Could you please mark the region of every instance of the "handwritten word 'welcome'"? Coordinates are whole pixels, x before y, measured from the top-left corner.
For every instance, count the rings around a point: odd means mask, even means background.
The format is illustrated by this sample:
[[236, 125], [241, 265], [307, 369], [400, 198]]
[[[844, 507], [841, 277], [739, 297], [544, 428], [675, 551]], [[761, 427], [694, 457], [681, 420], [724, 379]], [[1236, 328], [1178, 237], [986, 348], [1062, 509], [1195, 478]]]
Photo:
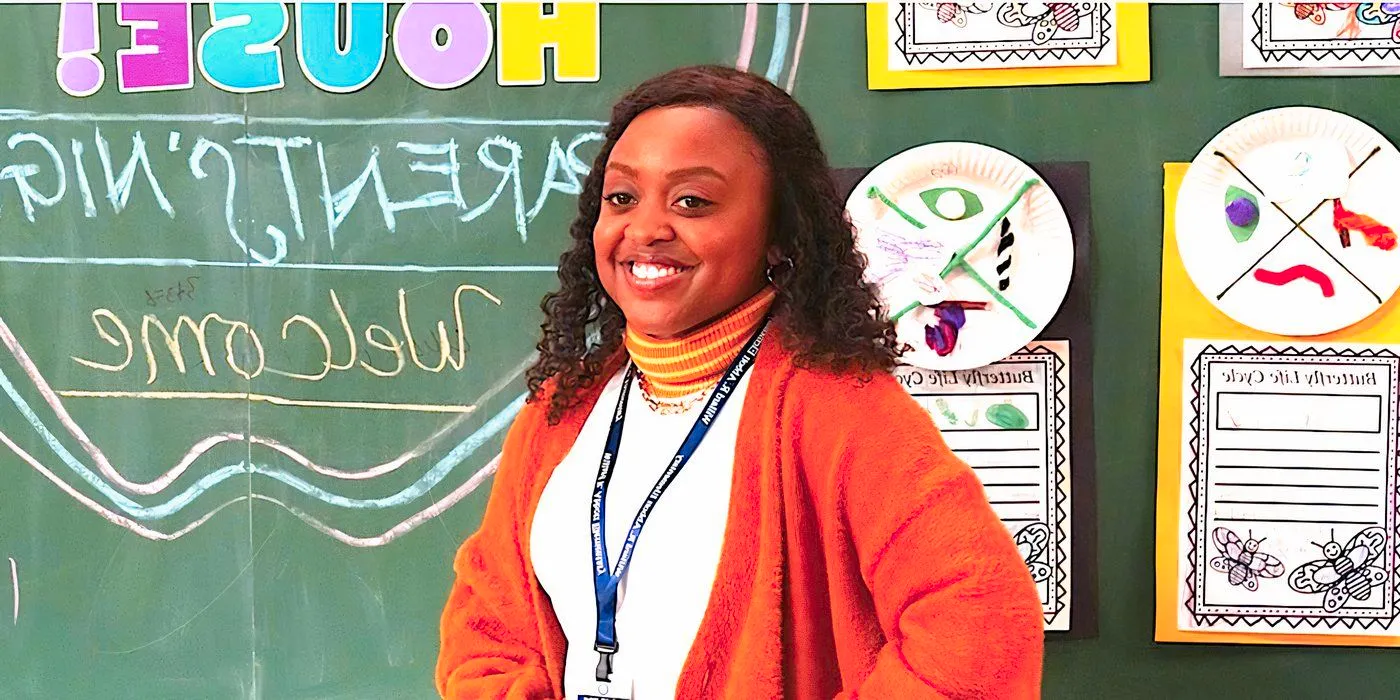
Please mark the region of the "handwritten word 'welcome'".
[[[143, 352], [147, 373], [146, 384], [156, 384], [160, 375], [158, 357], [173, 364], [179, 375], [185, 375], [188, 367], [186, 350], [191, 348], [207, 376], [219, 375], [211, 349], [223, 346], [223, 362], [232, 373], [248, 381], [266, 372], [297, 380], [320, 381], [333, 372], [359, 369], [381, 378], [401, 375], [409, 360], [419, 369], [431, 373], [464, 369], [467, 354], [466, 331], [462, 307], [462, 293], [474, 292], [499, 307], [502, 301], [480, 286], [464, 284], [457, 287], [452, 296], [452, 321], [455, 326], [455, 342], [443, 320], [435, 323], [437, 364], [423, 361], [411, 326], [405, 291], [399, 288], [397, 313], [402, 336], [382, 324], [371, 323], [362, 330], [366, 344], [386, 353], [392, 362], [381, 367], [366, 349], [363, 360], [355, 327], [333, 288], [328, 294], [339, 328], [328, 333], [320, 323], [301, 313], [286, 318], [280, 328], [280, 338], [285, 344], [296, 327], [323, 353], [319, 366], [302, 372], [269, 367], [262, 335], [246, 321], [225, 318], [218, 313], [208, 313], [199, 321], [185, 314], [178, 317], [171, 328], [153, 314], [145, 314], [139, 322], [137, 341], [131, 327], [118, 314], [107, 308], [95, 309], [90, 316], [98, 337], [106, 344], [117, 349], [117, 362], [105, 362], [74, 356], [70, 359], [81, 365], [104, 372], [121, 373], [133, 364], [138, 346]], [[303, 362], [311, 353], [301, 350], [287, 353], [285, 368], [292, 366], [292, 358]], [[332, 334], [344, 337], [344, 351], [340, 353], [332, 342]], [[156, 352], [163, 345], [166, 353]]]
[[[498, 85], [542, 85], [545, 81], [545, 48], [553, 48], [555, 82], [596, 82], [600, 74], [600, 20], [598, 3], [552, 2], [553, 10], [545, 14], [546, 3], [497, 3], [495, 33], [489, 16], [480, 3], [408, 2], [398, 11], [390, 33], [387, 3], [354, 2], [344, 11], [334, 2], [296, 2], [295, 59], [307, 80], [325, 92], [352, 93], [369, 85], [381, 71], [391, 46], [399, 65], [417, 84], [436, 89], [450, 89], [469, 83], [483, 70], [497, 44]], [[247, 93], [277, 90], [286, 84], [281, 42], [288, 32], [292, 17], [285, 3], [217, 2], [209, 6], [210, 27], [196, 40], [189, 3], [118, 2], [117, 22], [130, 30], [129, 46], [116, 51], [118, 87], [121, 92], [169, 91], [193, 88], [196, 65], [207, 83], [228, 92]], [[67, 94], [82, 97], [96, 93], [105, 81], [105, 66], [97, 56], [100, 46], [96, 2], [64, 2], [60, 13], [57, 82]]]

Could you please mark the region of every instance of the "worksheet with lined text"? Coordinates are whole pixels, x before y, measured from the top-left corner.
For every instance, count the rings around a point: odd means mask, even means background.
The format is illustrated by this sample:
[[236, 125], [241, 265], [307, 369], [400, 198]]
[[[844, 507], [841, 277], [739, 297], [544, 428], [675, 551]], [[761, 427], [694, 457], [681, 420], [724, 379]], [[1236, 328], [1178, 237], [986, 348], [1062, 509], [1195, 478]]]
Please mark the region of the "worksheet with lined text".
[[1187, 340], [1184, 346], [1182, 480], [1178, 618], [1183, 629], [1350, 634], [1394, 635], [1400, 606], [1396, 591], [1397, 392], [1400, 375], [1400, 346], [1337, 344], [1268, 344], [1244, 342]]

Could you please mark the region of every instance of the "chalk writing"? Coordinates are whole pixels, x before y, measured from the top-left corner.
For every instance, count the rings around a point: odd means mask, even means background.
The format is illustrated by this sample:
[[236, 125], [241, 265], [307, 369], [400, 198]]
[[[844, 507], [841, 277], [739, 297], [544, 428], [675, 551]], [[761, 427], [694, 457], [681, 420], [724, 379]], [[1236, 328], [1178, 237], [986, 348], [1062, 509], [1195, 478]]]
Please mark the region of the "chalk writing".
[[[437, 353], [436, 365], [423, 360], [410, 323], [406, 292], [400, 287], [397, 297], [397, 329], [401, 335], [379, 323], [369, 323], [359, 335], [334, 289], [329, 290], [329, 304], [336, 318], [335, 334], [343, 341], [343, 352], [331, 344], [330, 335], [320, 323], [301, 313], [287, 317], [280, 327], [280, 339], [286, 342], [294, 328], [302, 328], [322, 352], [322, 358], [312, 369], [295, 371], [269, 368], [263, 336], [248, 323], [211, 312], [196, 321], [193, 316], [182, 314], [170, 325], [154, 314], [146, 314], [130, 323], [111, 309], [95, 308], [90, 315], [97, 337], [105, 344], [115, 348], [120, 361], [114, 362], [71, 356], [77, 364], [103, 372], [121, 373], [130, 366], [139, 348], [147, 370], [146, 385], [155, 385], [159, 379], [161, 362], [172, 363], [179, 376], [188, 373], [186, 350], [193, 346], [200, 366], [209, 377], [219, 375], [209, 346], [223, 344], [223, 367], [249, 381], [265, 371], [293, 379], [318, 382], [332, 371], [345, 371], [359, 368], [372, 375], [386, 378], [400, 375], [410, 360], [419, 370], [439, 374], [449, 367], [458, 372], [466, 365], [466, 327], [462, 306], [463, 294], [473, 293], [500, 307], [501, 300], [479, 285], [461, 284], [454, 290], [451, 302], [455, 336], [449, 336], [448, 323], [439, 319], [435, 324]], [[376, 359], [367, 350], [361, 355], [358, 335], [363, 337], [365, 343], [388, 354], [390, 359]], [[293, 358], [302, 358], [304, 351], [287, 352], [284, 366], [293, 367]], [[239, 360], [240, 354], [251, 359]]]
[[201, 278], [197, 275], [190, 275], [165, 288], [148, 289], [144, 290], [147, 305], [153, 307], [163, 304], [173, 304], [183, 301], [191, 301], [195, 299], [196, 286], [195, 281]]
[[17, 624], [20, 611], [20, 593], [19, 580], [16, 560], [10, 556], [9, 561], [12, 579], [13, 597], [13, 616], [12, 620], [14, 624]]
[[[327, 385], [302, 398], [292, 389], [344, 375], [387, 379], [422, 373], [444, 377], [467, 371], [468, 339], [486, 323], [501, 328], [501, 300], [484, 286], [450, 283], [429, 296], [396, 286], [363, 300], [349, 276], [327, 282], [315, 304], [249, 316], [209, 280], [220, 274], [178, 270], [117, 288], [121, 298], [91, 302], [92, 337], [79, 332], [81, 344], [49, 359], [73, 368], [45, 367], [78, 386], [50, 387], [0, 318], [0, 338], [17, 361], [0, 367], [0, 387], [28, 436], [45, 451], [31, 453], [0, 430], [0, 444], [78, 503], [112, 524], [153, 540], [175, 539], [201, 526], [232, 503], [258, 499], [282, 507], [329, 537], [354, 546], [384, 545], [446, 510], [479, 487], [496, 467], [475, 451], [499, 440], [526, 397], [492, 399], [517, 379], [522, 368], [466, 404], [434, 404], [403, 395], [339, 396]], [[149, 267], [266, 267], [274, 286], [304, 270], [451, 273], [553, 272], [553, 266], [530, 258], [541, 245], [525, 246], [536, 218], [570, 215], [602, 133], [600, 122], [576, 119], [250, 117], [245, 115], [42, 114], [0, 108], [0, 262], [18, 265], [103, 265]], [[382, 464], [321, 466], [311, 460], [318, 443], [285, 445], [244, 425], [173, 438], [188, 453], [155, 481], [139, 482], [122, 476], [151, 473], [144, 464], [113, 465], [97, 445], [110, 439], [99, 422], [81, 427], [62, 402], [95, 403], [96, 398], [131, 407], [130, 399], [180, 400], [198, 412], [198, 400], [226, 400], [296, 408], [449, 414], [434, 435]], [[387, 487], [340, 493], [324, 477], [367, 480], [409, 466]], [[392, 509], [388, 530], [365, 532], [345, 511]], [[210, 492], [228, 480], [262, 484], [227, 502]], [[433, 266], [401, 261], [401, 250], [428, 250]], [[232, 461], [210, 448], [223, 442], [246, 443]], [[248, 392], [254, 377], [276, 394]], [[71, 246], [54, 247], [58, 230]]]
[[[79, 213], [86, 219], [116, 218], [143, 197], [174, 221], [180, 216], [167, 191], [193, 191], [222, 204], [223, 234], [247, 260], [270, 266], [285, 261], [298, 247], [314, 251], [319, 238], [333, 251], [347, 219], [357, 210], [363, 210], [355, 228], [358, 236], [397, 233], [402, 217], [412, 212], [446, 211], [459, 222], [472, 222], [503, 205], [521, 242], [528, 241], [529, 225], [544, 209], [552, 193], [577, 196], [591, 167], [584, 150], [602, 140], [601, 132], [587, 128], [549, 136], [536, 154], [522, 140], [496, 132], [469, 143], [447, 138], [350, 145], [305, 135], [255, 132], [225, 140], [214, 134], [195, 134], [188, 155], [180, 152], [178, 132], [150, 134], [135, 126], [125, 129], [96, 126], [90, 134], [75, 136], [16, 129], [6, 137], [8, 152], [0, 152], [0, 222], [17, 213], [25, 222], [42, 226]], [[244, 223], [235, 213], [253, 182], [278, 182], [280, 191], [267, 196], [275, 220]], [[102, 180], [92, 183], [88, 161], [89, 143], [96, 152]], [[173, 145], [164, 151], [148, 149], [148, 137]], [[98, 207], [93, 193], [100, 193], [108, 206]], [[7, 196], [17, 196], [19, 207], [7, 206]], [[345, 180], [346, 168], [357, 174]], [[67, 154], [59, 148], [67, 140]]]
[[[162, 519], [180, 511], [218, 484], [241, 475], [256, 475], [277, 480], [314, 499], [344, 509], [382, 509], [408, 504], [429, 493], [459, 464], [508, 426], [527, 398], [522, 393], [444, 455], [415, 482], [390, 495], [371, 499], [353, 498], [335, 494], [279, 468], [257, 463], [242, 462], [217, 468], [162, 504], [148, 506], [139, 504], [113, 486], [114, 482], [130, 492], [153, 494], [163, 490], [200, 455], [222, 439], [244, 440], [242, 435], [226, 434], [199, 441], [179, 464], [164, 476], [146, 485], [126, 480], [69, 414], [5, 322], [0, 317], [0, 339], [68, 432], [96, 464], [100, 475], [91, 470], [63, 445], [11, 383], [0, 362], [0, 387], [42, 439], [71, 471], [131, 518], [115, 513], [73, 488], [0, 430], [0, 442], [66, 493], [111, 522], [150, 539], [172, 540], [194, 529], [231, 504], [251, 498], [277, 503], [327, 535], [356, 546], [375, 546], [386, 543], [447, 508], [477, 487], [495, 466], [491, 464], [443, 498], [379, 536], [360, 538], [340, 531], [279, 500], [254, 492], [213, 508], [182, 529], [171, 534], [143, 526], [131, 519], [146, 520]], [[447, 432], [443, 431], [391, 462], [372, 468], [356, 476], [336, 470], [314, 467], [305, 457], [284, 446], [278, 446], [301, 464], [321, 473], [342, 478], [368, 478], [389, 472], [425, 452]], [[250, 435], [250, 442], [271, 446], [276, 442]], [[478, 399], [487, 400], [494, 389]]]

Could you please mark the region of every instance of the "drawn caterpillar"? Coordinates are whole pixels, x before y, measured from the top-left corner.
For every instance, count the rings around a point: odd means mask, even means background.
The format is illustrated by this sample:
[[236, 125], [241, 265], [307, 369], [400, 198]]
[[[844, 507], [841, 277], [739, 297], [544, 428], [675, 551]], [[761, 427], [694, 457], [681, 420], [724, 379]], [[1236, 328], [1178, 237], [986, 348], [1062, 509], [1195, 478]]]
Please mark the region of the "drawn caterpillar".
[[999, 291], [1005, 291], [1010, 287], [1011, 279], [1009, 272], [1012, 262], [1012, 258], [1009, 251], [1014, 244], [1014, 235], [1011, 231], [1009, 219], [1002, 219], [1000, 237], [997, 248], [997, 253], [999, 260], [996, 269], [999, 276]]

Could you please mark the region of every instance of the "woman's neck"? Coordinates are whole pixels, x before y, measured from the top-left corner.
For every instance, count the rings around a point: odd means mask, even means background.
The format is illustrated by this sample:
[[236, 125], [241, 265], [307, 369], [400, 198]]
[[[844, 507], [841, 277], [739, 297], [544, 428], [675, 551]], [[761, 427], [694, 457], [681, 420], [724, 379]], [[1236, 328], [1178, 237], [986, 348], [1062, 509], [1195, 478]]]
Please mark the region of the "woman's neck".
[[657, 339], [628, 328], [625, 334], [625, 344], [628, 352], [642, 374], [649, 394], [658, 399], [679, 398], [707, 388], [717, 381], [761, 322], [776, 297], [776, 290], [768, 284], [748, 300], [716, 319], [674, 338]]

